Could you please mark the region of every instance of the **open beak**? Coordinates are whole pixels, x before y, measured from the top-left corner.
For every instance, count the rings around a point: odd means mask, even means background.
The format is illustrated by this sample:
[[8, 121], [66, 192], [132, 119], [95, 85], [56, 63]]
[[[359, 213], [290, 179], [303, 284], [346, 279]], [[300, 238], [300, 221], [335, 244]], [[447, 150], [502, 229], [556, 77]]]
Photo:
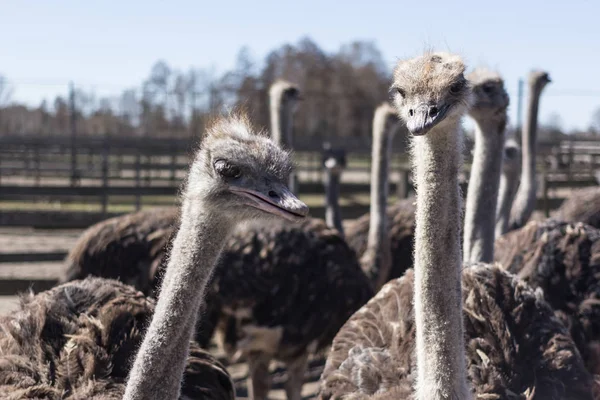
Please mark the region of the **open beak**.
[[429, 131], [443, 119], [447, 110], [447, 107], [438, 107], [437, 105], [421, 104], [412, 111], [412, 115], [410, 115], [406, 122], [409, 132], [415, 136], [420, 136], [425, 134]]
[[309, 209], [307, 205], [301, 201], [284, 185], [273, 185], [266, 194], [255, 190], [238, 187], [230, 187], [231, 191], [246, 198], [249, 206], [256, 208], [268, 213], [282, 217], [293, 222], [297, 222], [303, 220], [308, 215]]

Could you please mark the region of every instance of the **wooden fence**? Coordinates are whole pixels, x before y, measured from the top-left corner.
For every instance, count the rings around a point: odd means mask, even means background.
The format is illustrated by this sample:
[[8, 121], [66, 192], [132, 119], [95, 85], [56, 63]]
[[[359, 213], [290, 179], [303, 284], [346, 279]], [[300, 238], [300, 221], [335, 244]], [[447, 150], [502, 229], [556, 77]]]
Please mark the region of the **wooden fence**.
[[[195, 143], [188, 139], [144, 138], [126, 138], [107, 135], [102, 137], [80, 137], [74, 144], [68, 136], [49, 137], [37, 136], [0, 136], [0, 200], [17, 202], [54, 201], [83, 201], [98, 204], [102, 213], [108, 213], [109, 198], [118, 198], [123, 202], [132, 202], [135, 209], [140, 209], [144, 197], [166, 197], [171, 203], [185, 175]], [[571, 140], [555, 143], [541, 143], [539, 147], [540, 154], [538, 168], [540, 174], [543, 204], [547, 210], [550, 206], [549, 192], [553, 189], [586, 186], [596, 184], [596, 171], [600, 170], [600, 141]], [[344, 147], [348, 153], [349, 165], [344, 175], [342, 193], [367, 192], [369, 187], [370, 145], [368, 140], [357, 138], [340, 138], [331, 142], [334, 147]], [[321, 174], [321, 154], [322, 142], [318, 140], [303, 140], [297, 146], [295, 154], [300, 180], [300, 193], [322, 193]], [[398, 188], [400, 198], [406, 196], [411, 189], [406, 156], [404, 146], [405, 140], [395, 140], [395, 156], [392, 165], [394, 173], [393, 186]]]

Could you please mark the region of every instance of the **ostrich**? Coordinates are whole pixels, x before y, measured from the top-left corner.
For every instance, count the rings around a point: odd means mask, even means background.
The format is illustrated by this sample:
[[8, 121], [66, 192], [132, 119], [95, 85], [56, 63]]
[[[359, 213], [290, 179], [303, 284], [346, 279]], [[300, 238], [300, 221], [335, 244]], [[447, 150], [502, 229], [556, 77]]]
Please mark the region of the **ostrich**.
[[[269, 91], [271, 128], [271, 133], [275, 142], [287, 148], [293, 148], [294, 144], [293, 137], [293, 117], [300, 95], [299, 89], [293, 84], [283, 79], [279, 79], [272, 84]], [[295, 173], [291, 172], [289, 186], [293, 193], [297, 193], [297, 179]]]
[[513, 230], [524, 226], [531, 216], [535, 208], [536, 198], [536, 154], [537, 128], [539, 105], [541, 94], [546, 85], [551, 82], [548, 73], [543, 71], [532, 71], [529, 77], [529, 98], [526, 123], [522, 135], [522, 167], [520, 184], [513, 205], [509, 229]]
[[300, 399], [303, 380], [309, 354], [317, 352], [328, 346], [339, 329], [352, 313], [368, 301], [373, 295], [372, 285], [380, 284], [376, 275], [370, 281], [364, 271], [379, 271], [381, 276], [387, 276], [390, 264], [385, 211], [387, 195], [387, 173], [394, 131], [387, 124], [397, 123], [397, 117], [390, 119], [391, 106], [385, 102], [376, 109], [373, 124], [372, 199], [372, 219], [367, 249], [359, 260], [336, 229], [309, 229], [305, 226], [292, 227], [281, 224], [255, 224], [244, 230], [239, 230], [229, 238], [215, 275], [214, 287], [225, 316], [219, 326], [217, 338], [219, 343], [231, 357], [247, 356], [249, 367], [249, 385], [253, 399], [266, 399], [270, 384], [268, 373], [269, 362], [273, 359], [284, 362], [289, 376], [285, 386], [287, 398], [291, 400]]
[[538, 292], [496, 266], [479, 263], [463, 270], [460, 247], [461, 198], [458, 177], [462, 162], [462, 140], [459, 123], [470, 101], [470, 91], [463, 74], [464, 64], [458, 56], [445, 53], [429, 53], [413, 59], [399, 62], [394, 72], [394, 100], [399, 114], [412, 134], [411, 152], [417, 191], [415, 246], [415, 269], [386, 284], [377, 295], [351, 317], [336, 335], [322, 376], [320, 398], [375, 398], [458, 399], [485, 398], [591, 399], [591, 380], [568, 333]]
[[[175, 206], [169, 208], [145, 210], [134, 213], [116, 217], [100, 222], [90, 227], [82, 234], [65, 259], [65, 272], [60, 279], [61, 283], [92, 276], [116, 279], [132, 285], [147, 295], [156, 296], [161, 280], [164, 254], [178, 223], [178, 210]], [[273, 137], [277, 143], [291, 144], [292, 116], [299, 97], [298, 88], [288, 82], [280, 80], [273, 84], [270, 91], [271, 107], [271, 121], [273, 128]], [[220, 307], [215, 296], [209, 296], [209, 300], [203, 306], [203, 323], [196, 336], [196, 340], [203, 347], [207, 347], [212, 337], [219, 314]], [[312, 222], [316, 227], [320, 224]], [[290, 179], [290, 183], [296, 183]]]
[[325, 222], [328, 227], [337, 229], [341, 236], [345, 236], [342, 222], [342, 217], [339, 202], [340, 181], [341, 173], [346, 167], [346, 152], [342, 149], [336, 149], [332, 148], [330, 143], [326, 142], [323, 146], [322, 164], [325, 169], [325, 181], [326, 201]]
[[[345, 224], [346, 232], [346, 240], [350, 246], [360, 258], [366, 253], [372, 225], [376, 226], [378, 220], [385, 217], [387, 235], [385, 237], [389, 244], [390, 252], [388, 272], [378, 270], [376, 265], [364, 263], [365, 271], [377, 289], [384, 283], [393, 278], [402, 276], [405, 271], [412, 266], [412, 253], [415, 222], [414, 216], [415, 210], [414, 198], [403, 199], [390, 206], [387, 206], [387, 195], [382, 191], [383, 187], [387, 191], [389, 170], [387, 164], [380, 169], [378, 178], [382, 180], [377, 187], [373, 185], [377, 176], [371, 175], [371, 211], [355, 220]], [[385, 129], [387, 137], [392, 137], [399, 126], [399, 122], [393, 107], [389, 106], [379, 109], [382, 114], [379, 129]], [[373, 208], [377, 205], [377, 212], [381, 212], [381, 216], [373, 215]]]
[[518, 188], [520, 171], [521, 171], [521, 150], [517, 143], [512, 139], [508, 139], [504, 145], [502, 169], [502, 176], [501, 174], [497, 205], [496, 218], [495, 237], [499, 237], [508, 231], [511, 210], [515, 195]]
[[[60, 279], [61, 283], [84, 278], [90, 275], [120, 280], [135, 287], [148, 295], [153, 294], [158, 285], [155, 279], [156, 272], [162, 261], [167, 244], [175, 229], [178, 218], [178, 209], [174, 207], [167, 207], [160, 209], [143, 210], [138, 212], [116, 217], [102, 221], [90, 227], [82, 234], [65, 259], [65, 272]], [[299, 95], [298, 88], [288, 82], [280, 80], [273, 84], [270, 90], [272, 134], [276, 142], [289, 147], [292, 143], [292, 118]]]
[[466, 201], [466, 209], [470, 211], [465, 214], [464, 227], [463, 258], [465, 262], [493, 262], [494, 230], [495, 214], [489, 210], [496, 210], [500, 176], [502, 167], [502, 153], [497, 149], [502, 149], [504, 145], [504, 136], [507, 120], [507, 110], [509, 103], [509, 99], [504, 87], [503, 79], [497, 73], [484, 69], [477, 69], [468, 75], [468, 80], [472, 88], [474, 101], [469, 111], [470, 116], [476, 121], [474, 154]]
[[174, 239], [155, 312], [129, 375], [124, 400], [145, 399], [174, 399], [179, 397], [185, 363], [199, 310], [203, 301], [209, 279], [227, 237], [240, 222], [276, 216], [295, 221], [303, 219], [308, 213], [308, 207], [296, 198], [286, 186], [291, 170], [289, 154], [283, 151], [269, 139], [255, 134], [247, 119], [242, 116], [233, 116], [228, 119], [218, 120], [207, 132], [192, 164], [182, 196], [181, 217], [178, 231]]
[[[130, 364], [142, 340], [143, 331], [155, 308], [155, 302], [132, 287], [115, 280], [92, 277], [82, 280], [72, 281], [36, 295], [26, 294], [22, 296], [18, 311], [0, 318], [0, 397], [4, 399], [122, 399]], [[231, 400], [235, 399], [234, 388], [229, 375], [223, 366], [208, 353], [192, 341], [185, 366], [182, 393], [185, 398]]]
[[65, 259], [65, 271], [60, 280], [63, 283], [78, 279], [82, 279], [90, 275], [107, 278], [116, 279], [133, 286], [147, 295], [153, 295], [156, 288], [154, 280], [156, 272], [163, 258], [169, 240], [175, 228], [178, 216], [178, 210], [174, 207], [169, 208], [145, 210], [108, 219], [100, 222], [90, 227], [82, 234]]

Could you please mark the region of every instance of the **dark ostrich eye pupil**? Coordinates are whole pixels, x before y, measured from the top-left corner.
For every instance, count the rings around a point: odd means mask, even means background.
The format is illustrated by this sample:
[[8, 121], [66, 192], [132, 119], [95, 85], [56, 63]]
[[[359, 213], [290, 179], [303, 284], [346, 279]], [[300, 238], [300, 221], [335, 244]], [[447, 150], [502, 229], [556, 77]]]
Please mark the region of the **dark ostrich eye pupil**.
[[223, 160], [217, 160], [214, 164], [215, 169], [222, 177], [229, 178], [238, 178], [241, 174], [240, 168]]
[[463, 84], [462, 82], [458, 82], [454, 84], [450, 87], [450, 92], [454, 94], [460, 93], [463, 88]]
[[402, 97], [405, 97], [405, 91], [401, 88], [395, 88], [396, 92]]
[[492, 86], [488, 85], [484, 85], [483, 88], [482, 87], [484, 93], [489, 94], [493, 91], [493, 90]]

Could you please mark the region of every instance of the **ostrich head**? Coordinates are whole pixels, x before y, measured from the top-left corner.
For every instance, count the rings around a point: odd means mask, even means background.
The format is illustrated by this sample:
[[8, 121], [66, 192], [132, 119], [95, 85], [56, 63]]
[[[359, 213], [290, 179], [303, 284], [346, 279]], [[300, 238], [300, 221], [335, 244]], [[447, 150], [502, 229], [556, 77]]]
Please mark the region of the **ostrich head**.
[[470, 103], [470, 91], [468, 83], [464, 75], [465, 66], [460, 57], [446, 53], [429, 53], [422, 56], [399, 62], [394, 71], [392, 88], [393, 100], [400, 118], [404, 120], [409, 131], [416, 136], [424, 135], [435, 128], [449, 121], [455, 122], [461, 118]]
[[213, 207], [220, 210], [220, 214], [237, 220], [262, 219], [269, 215], [279, 216], [294, 221], [303, 219], [308, 213], [308, 207], [291, 193], [286, 184], [292, 169], [289, 153], [285, 152], [263, 133], [256, 133], [246, 117], [238, 115], [217, 120], [207, 131], [196, 157], [191, 167], [186, 190], [184, 194], [188, 199], [202, 201], [204, 207]]
[[505, 142], [503, 153], [503, 169], [504, 173], [516, 176], [520, 173], [522, 156], [520, 147], [514, 139], [510, 139]]
[[346, 151], [341, 148], [333, 148], [329, 142], [325, 142], [323, 145], [322, 159], [322, 163], [325, 168], [331, 173], [336, 175], [340, 175], [345, 168], [347, 163], [346, 156]]
[[504, 82], [499, 73], [482, 68], [480, 68], [471, 72], [467, 77], [473, 92], [473, 102], [469, 112], [472, 117], [479, 122], [487, 122], [491, 121], [500, 123], [501, 131], [498, 133], [503, 133], [507, 118], [506, 113], [509, 103], [509, 98], [504, 86]]
[[542, 90], [547, 84], [552, 82], [547, 72], [535, 70], [529, 74], [529, 83], [530, 87], [534, 89], [536, 93], [541, 93]]
[[290, 107], [293, 111], [301, 99], [300, 94], [298, 87], [290, 82], [281, 79], [274, 82], [271, 86], [269, 93], [271, 99], [278, 99], [280, 107], [285, 108]]

